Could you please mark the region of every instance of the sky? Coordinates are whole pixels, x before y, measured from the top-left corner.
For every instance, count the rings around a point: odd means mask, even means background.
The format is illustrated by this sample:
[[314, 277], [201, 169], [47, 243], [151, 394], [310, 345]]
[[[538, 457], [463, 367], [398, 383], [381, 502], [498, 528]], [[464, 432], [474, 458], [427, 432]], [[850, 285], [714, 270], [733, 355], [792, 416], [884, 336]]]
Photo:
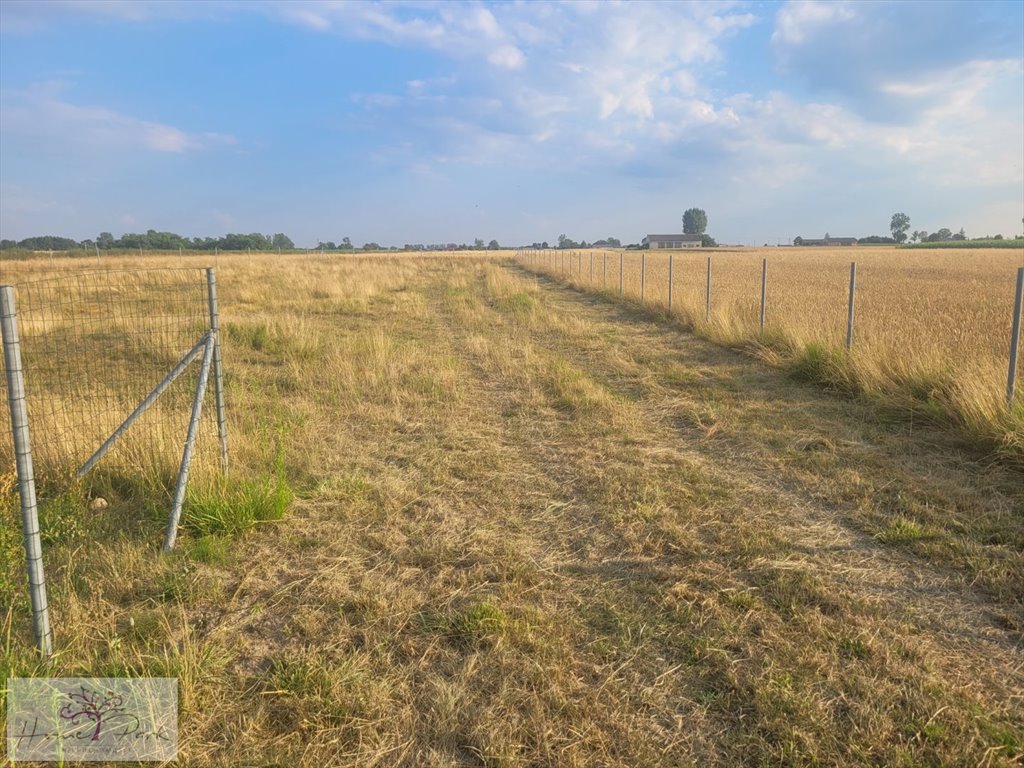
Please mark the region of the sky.
[[646, 234], [681, 231], [683, 210], [696, 206], [708, 212], [708, 233], [725, 243], [774, 244], [802, 237], [886, 235], [893, 212], [908, 213], [912, 230], [964, 229], [969, 237], [1024, 231], [1024, 3], [1020, 2], [525, 2], [174, 2], [0, 1], [0, 238], [53, 234], [80, 239], [153, 229], [191, 236], [284, 232], [305, 248], [326, 241], [395, 245], [496, 239], [503, 245], [614, 237], [636, 243]]

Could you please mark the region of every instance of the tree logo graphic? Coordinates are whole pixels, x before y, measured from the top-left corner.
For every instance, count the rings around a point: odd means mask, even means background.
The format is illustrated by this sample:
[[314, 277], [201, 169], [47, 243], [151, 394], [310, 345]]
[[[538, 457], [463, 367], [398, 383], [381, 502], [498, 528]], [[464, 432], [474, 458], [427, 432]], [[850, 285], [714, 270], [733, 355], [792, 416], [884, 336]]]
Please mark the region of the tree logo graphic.
[[96, 691], [81, 685], [78, 692], [65, 694], [71, 701], [63, 706], [59, 713], [59, 717], [74, 726], [84, 725], [87, 721], [95, 724], [90, 741], [95, 742], [100, 739], [102, 727], [105, 720], [109, 721], [113, 717], [123, 714], [125, 710], [123, 696], [111, 690], [101, 691]]

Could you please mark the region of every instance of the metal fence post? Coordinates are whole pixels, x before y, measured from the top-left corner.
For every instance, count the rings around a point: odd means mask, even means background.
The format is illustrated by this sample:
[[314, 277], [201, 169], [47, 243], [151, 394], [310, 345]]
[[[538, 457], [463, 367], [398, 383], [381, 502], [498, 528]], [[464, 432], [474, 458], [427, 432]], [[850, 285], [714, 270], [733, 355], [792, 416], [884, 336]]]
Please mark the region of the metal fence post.
[[642, 304], [644, 302], [645, 292], [646, 264], [646, 253], [642, 254], [641, 269], [641, 287], [640, 298]]
[[710, 321], [711, 293], [711, 266], [712, 260], [710, 255], [707, 259], [706, 294], [706, 321]]
[[1015, 390], [1016, 373], [1021, 331], [1022, 300], [1024, 302], [1024, 266], [1017, 270], [1017, 276], [1012, 327], [1007, 392], [1007, 406], [1012, 406]]
[[767, 266], [767, 258], [763, 258], [762, 266], [761, 287], [760, 320], [760, 332], [764, 334], [766, 315], [766, 288]]
[[201, 416], [203, 401], [216, 342], [215, 337], [211, 335], [208, 339], [205, 349], [192, 408], [192, 412], [173, 499], [172, 506], [163, 544], [163, 552], [168, 552], [174, 547], [190, 469], [190, 465]]
[[221, 455], [222, 471], [227, 473], [229, 464], [228, 443], [226, 417], [224, 398], [224, 388], [221, 346], [219, 331], [219, 316], [215, 268], [206, 268], [210, 325], [214, 343], [213, 362], [214, 390], [217, 416], [217, 424]]
[[670, 253], [669, 255], [668, 276], [668, 310], [671, 314], [673, 302], [673, 278], [674, 254]]
[[4, 360], [21, 510], [22, 528], [34, 632], [37, 647], [44, 656], [49, 656], [52, 650], [52, 633], [50, 627], [34, 475], [31, 452], [24, 377], [17, 326], [14, 288], [0, 285], [0, 334], [2, 338]]
[[852, 347], [854, 319], [855, 294], [856, 278], [856, 263], [851, 261], [850, 274], [848, 312], [848, 324], [846, 342], [846, 348], [849, 352]]

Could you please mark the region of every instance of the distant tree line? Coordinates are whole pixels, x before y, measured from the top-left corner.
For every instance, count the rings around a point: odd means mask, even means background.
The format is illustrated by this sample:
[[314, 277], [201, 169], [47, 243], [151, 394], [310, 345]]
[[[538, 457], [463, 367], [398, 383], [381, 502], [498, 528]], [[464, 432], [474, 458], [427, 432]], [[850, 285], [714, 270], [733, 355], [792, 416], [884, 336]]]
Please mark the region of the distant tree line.
[[41, 236], [23, 239], [21, 242], [8, 239], [0, 239], [0, 250], [24, 249], [29, 250], [76, 250], [84, 247], [79, 242], [71, 239], [55, 236]]
[[405, 244], [402, 249], [392, 248], [390, 250], [417, 251], [449, 251], [472, 250], [500, 250], [502, 247], [495, 238], [487, 242], [480, 238], [476, 238], [472, 244], [450, 242], [446, 243], [438, 243], [424, 244], [420, 243], [412, 244]]
[[136, 250], [140, 249], [165, 251], [182, 249], [193, 250], [210, 250], [237, 251], [252, 250], [267, 251], [296, 249], [293, 241], [283, 233], [268, 235], [258, 233], [244, 234], [229, 233], [221, 237], [189, 238], [170, 232], [160, 232], [151, 229], [144, 233], [126, 233], [117, 239], [109, 232], [102, 232], [94, 239], [89, 238], [79, 241], [68, 238], [53, 236], [32, 237], [17, 241], [6, 239], [0, 241], [0, 250], [20, 249], [65, 251], [85, 249], [114, 250], [123, 249]]
[[[98, 249], [102, 251], [122, 250], [167, 251], [187, 250], [192, 251], [289, 251], [298, 250], [291, 238], [282, 233], [267, 235], [258, 233], [244, 234], [229, 233], [221, 237], [189, 238], [170, 232], [159, 232], [152, 229], [143, 234], [127, 232], [117, 239], [110, 232], [101, 232], [95, 239], [89, 238], [81, 241], [52, 235], [31, 237], [18, 241], [7, 239], [0, 240], [0, 250], [69, 251]], [[375, 242], [368, 242], [361, 246], [355, 246], [349, 237], [342, 237], [340, 244], [333, 241], [318, 241], [315, 250], [336, 252], [359, 251], [376, 251], [499, 250], [501, 246], [495, 238], [487, 242], [477, 237], [473, 244], [459, 243], [405, 244], [404, 248], [384, 247]]]
[[[937, 231], [929, 234], [926, 230], [914, 231], [911, 235], [910, 242], [931, 242], [954, 241], [963, 241], [968, 239], [962, 227], [959, 232], [953, 233], [949, 228], [941, 228]], [[1001, 234], [997, 237], [991, 239], [1002, 239]]]
[[[619, 239], [612, 237], [596, 240], [594, 242], [588, 243], [585, 239], [578, 242], [571, 239], [564, 234], [560, 234], [557, 239], [557, 248], [562, 249], [574, 249], [597, 248], [605, 247], [612, 248], [622, 247]], [[531, 247], [538, 248], [548, 248], [548, 242], [546, 241], [542, 243], [534, 243]]]
[[[898, 212], [892, 215], [890, 223], [891, 237], [879, 236], [875, 235], [861, 238], [831, 238], [827, 232], [823, 240], [795, 237], [793, 245], [827, 245], [833, 242], [837, 244], [903, 244], [907, 242], [910, 225], [910, 218], [906, 213]], [[994, 241], [1003, 241], [1003, 234], [972, 239], [967, 238], [963, 227], [956, 234], [947, 228], [941, 228], [932, 234], [924, 230], [912, 231], [909, 236], [909, 243], [940, 243]], [[1015, 239], [1024, 239], [1024, 235], [1015, 237]]]
[[[978, 241], [1000, 241], [1004, 239], [1003, 234], [989, 235], [978, 238], [968, 238], [963, 227], [956, 234], [948, 228], [943, 227], [931, 234], [924, 230], [917, 230], [910, 233], [909, 243], [930, 243]], [[907, 235], [910, 225], [910, 217], [903, 213], [897, 213], [893, 215], [890, 226], [896, 243], [903, 243], [907, 241]], [[1024, 236], [1019, 236], [1013, 239], [1024, 239]]]

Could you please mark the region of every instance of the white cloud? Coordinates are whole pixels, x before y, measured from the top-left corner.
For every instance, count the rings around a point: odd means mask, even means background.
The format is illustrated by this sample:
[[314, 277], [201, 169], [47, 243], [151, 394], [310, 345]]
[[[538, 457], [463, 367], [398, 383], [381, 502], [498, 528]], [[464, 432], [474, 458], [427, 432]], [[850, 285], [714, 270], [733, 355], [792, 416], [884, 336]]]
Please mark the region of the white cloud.
[[297, 4], [294, 6], [285, 6], [279, 11], [284, 18], [289, 21], [316, 31], [323, 32], [331, 29], [332, 24], [329, 18], [318, 12], [313, 8], [305, 7]]
[[[685, 164], [719, 163], [730, 174], [775, 187], [827, 173], [838, 164], [854, 175], [867, 165], [878, 171], [894, 169], [941, 184], [964, 176], [972, 183], [1005, 183], [1020, 178], [1019, 125], [985, 106], [984, 95], [995, 84], [1020, 75], [1017, 61], [977, 62], [889, 80], [878, 87], [890, 96], [917, 102], [917, 106], [902, 123], [877, 119], [833, 98], [800, 101], [780, 91], [754, 97], [711, 89], [706, 82], [723, 60], [722, 45], [727, 36], [756, 22], [751, 14], [721, 4], [561, 4], [537, 3], [479, 6], [448, 3], [440, 6], [416, 6], [413, 19], [405, 6], [343, 6], [340, 12], [378, 19], [373, 29], [394, 44], [428, 45], [457, 60], [478, 58], [492, 69], [465, 70], [462, 77], [481, 93], [501, 94], [499, 106], [484, 108], [486, 98], [455, 95], [431, 108], [423, 83], [411, 82], [402, 100], [417, 99], [423, 109], [439, 109], [408, 118], [424, 132], [409, 151], [435, 151], [442, 162], [506, 163], [512, 155], [525, 162], [563, 167], [573, 164], [668, 169]], [[773, 43], [786, 46], [829, 39], [843, 25], [857, 19], [858, 8], [850, 3], [793, 2], [782, 7], [776, 15]], [[415, 20], [424, 33], [413, 37], [406, 32]], [[377, 106], [400, 107], [382, 95]], [[697, 151], [712, 159], [691, 157]]]
[[886, 79], [878, 85], [882, 92], [905, 99], [915, 100], [917, 108], [929, 103], [945, 105], [947, 110], [958, 110], [973, 102], [986, 90], [1001, 79], [1020, 75], [1024, 66], [1020, 60], [1014, 59], [976, 60], [938, 72], [932, 72], [909, 79]]
[[771, 39], [773, 43], [792, 44], [799, 44], [814, 36], [834, 34], [824, 28], [852, 20], [855, 15], [853, 4], [844, 0], [794, 0], [785, 4], [776, 14], [776, 27]]
[[512, 45], [504, 45], [494, 49], [486, 58], [493, 65], [501, 69], [512, 70], [521, 68], [525, 62], [525, 57], [520, 49]]
[[203, 2], [170, 2], [166, 0], [48, 0], [44, 3], [37, 0], [3, 0], [0, 4], [0, 30], [6, 34], [30, 34], [70, 19], [93, 19], [102, 22], [143, 22], [153, 20], [211, 18], [230, 13], [232, 9], [230, 3], [223, 0], [207, 0]]
[[478, 7], [470, 14], [471, 23], [488, 38], [495, 39], [502, 37], [502, 32], [498, 23], [493, 14], [487, 8]]
[[[747, 158], [777, 156], [785, 161], [815, 162], [827, 166], [842, 165], [844, 175], [899, 173], [931, 186], [937, 185], [958, 188], [1024, 185], [1024, 128], [1012, 114], [991, 109], [985, 103], [992, 87], [1021, 92], [1020, 68], [1000, 62], [975, 62], [942, 74], [939, 79], [946, 85], [945, 98], [915, 113], [915, 118], [902, 126], [868, 119], [847, 108], [830, 103], [801, 103], [782, 93], [774, 93], [763, 99], [737, 97], [727, 101], [738, 120], [736, 129], [722, 132], [722, 141]], [[999, 74], [1012, 77], [1008, 86]]]
[[133, 147], [152, 151], [179, 154], [236, 143], [233, 136], [216, 133], [192, 133], [167, 124], [133, 117], [101, 106], [73, 104], [63, 98], [67, 83], [47, 82], [37, 84], [23, 91], [4, 91], [0, 103], [0, 130], [4, 135], [57, 140], [63, 145], [81, 144], [122, 149]]

